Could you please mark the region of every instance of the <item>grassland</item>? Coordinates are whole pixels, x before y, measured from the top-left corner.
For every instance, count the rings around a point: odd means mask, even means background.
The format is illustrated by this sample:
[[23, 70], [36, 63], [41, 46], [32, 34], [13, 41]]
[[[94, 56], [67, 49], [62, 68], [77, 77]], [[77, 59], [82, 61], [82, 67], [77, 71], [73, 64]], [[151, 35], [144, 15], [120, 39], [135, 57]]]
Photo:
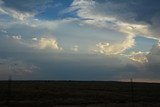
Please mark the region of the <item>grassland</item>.
[[54, 107], [160, 107], [160, 84], [156, 83], [134, 83], [120, 82], [88, 81], [0, 81], [0, 107]]

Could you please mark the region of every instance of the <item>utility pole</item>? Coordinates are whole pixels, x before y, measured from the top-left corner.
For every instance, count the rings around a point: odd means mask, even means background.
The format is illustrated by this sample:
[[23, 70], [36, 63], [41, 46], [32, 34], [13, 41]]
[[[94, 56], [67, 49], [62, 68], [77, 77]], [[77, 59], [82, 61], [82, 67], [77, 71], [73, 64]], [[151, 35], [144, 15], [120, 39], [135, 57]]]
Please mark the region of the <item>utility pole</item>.
[[11, 89], [12, 81], [12, 77], [11, 74], [8, 78], [8, 81], [7, 84], [8, 82], [7, 86], [8, 84], [7, 89], [7, 94], [6, 105], [9, 107], [11, 107], [10, 100], [11, 102]]
[[132, 107], [134, 107], [134, 85], [133, 80], [134, 79], [130, 78], [131, 91], [131, 101]]

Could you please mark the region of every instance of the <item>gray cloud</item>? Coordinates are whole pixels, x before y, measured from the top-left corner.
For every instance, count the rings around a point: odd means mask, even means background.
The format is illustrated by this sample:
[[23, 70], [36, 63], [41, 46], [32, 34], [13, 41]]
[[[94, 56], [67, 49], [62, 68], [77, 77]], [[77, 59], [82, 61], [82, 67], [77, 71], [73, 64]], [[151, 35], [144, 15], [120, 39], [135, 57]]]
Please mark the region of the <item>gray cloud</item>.
[[[18, 44], [16, 39], [10, 38], [11, 40], [7, 42], [11, 45], [8, 45], [8, 49], [4, 49], [7, 48], [7, 43], [6, 41], [0, 43], [6, 45], [4, 46], [0, 45], [1, 49], [0, 53], [1, 59], [5, 59], [12, 58], [17, 60], [26, 64], [28, 64], [24, 66], [30, 68], [30, 63], [39, 67], [38, 72], [33, 72], [30, 74], [25, 75], [22, 76], [14, 75], [15, 80], [16, 79], [48, 79], [77, 80], [124, 80], [124, 79], [128, 80], [132, 74], [134, 79], [149, 79], [154, 80], [154, 79], [156, 75], [156, 78], [160, 77], [154, 73], [158, 73], [157, 62], [151, 62], [151, 60], [154, 61], [153, 57], [150, 60], [149, 58], [150, 63], [145, 63], [145, 65], [141, 64], [138, 64], [130, 60], [126, 57], [115, 55], [107, 56], [103, 55], [89, 54], [74, 54], [60, 53], [45, 51], [38, 51], [34, 49], [27, 47], [24, 45], [20, 45]], [[20, 63], [20, 68], [23, 67]], [[12, 60], [12, 62], [17, 62], [14, 60]], [[12, 40], [16, 42], [12, 43]], [[5, 76], [5, 79], [9, 77]], [[154, 51], [156, 50], [158, 49], [154, 49]], [[159, 53], [153, 52], [157, 54]], [[158, 54], [157, 57], [159, 57]], [[5, 75], [0, 75], [3, 76]]]
[[0, 58], [0, 69], [1, 67], [0, 71], [0, 75], [1, 73], [0, 79], [5, 75], [15, 75], [13, 76], [20, 75], [25, 75], [33, 72], [37, 70], [38, 69], [39, 69], [38, 67], [32, 64], [30, 64], [20, 60], [9, 58]]
[[160, 65], [159, 67], [160, 61], [160, 46], [158, 45], [154, 45], [151, 50], [149, 54], [147, 55], [148, 61], [148, 63], [146, 67], [147, 67], [150, 72], [153, 72], [157, 74], [160, 74], [159, 70], [160, 72]]
[[114, 10], [112, 14], [116, 14], [117, 13], [121, 14], [121, 13], [123, 14], [121, 15], [126, 14], [122, 12], [128, 12], [127, 13], [129, 12], [135, 15], [133, 16], [135, 17], [132, 17], [128, 16], [128, 20], [129, 20], [133, 18], [137, 21], [144, 21], [148, 23], [152, 23], [151, 22], [152, 17], [156, 15], [158, 12], [159, 14], [160, 8], [159, 6], [160, 2], [160, 1], [143, 0], [141, 0], [137, 1], [133, 0], [126, 1], [122, 0], [93, 0], [101, 4], [106, 3], [110, 3], [120, 5], [120, 7], [110, 8]]

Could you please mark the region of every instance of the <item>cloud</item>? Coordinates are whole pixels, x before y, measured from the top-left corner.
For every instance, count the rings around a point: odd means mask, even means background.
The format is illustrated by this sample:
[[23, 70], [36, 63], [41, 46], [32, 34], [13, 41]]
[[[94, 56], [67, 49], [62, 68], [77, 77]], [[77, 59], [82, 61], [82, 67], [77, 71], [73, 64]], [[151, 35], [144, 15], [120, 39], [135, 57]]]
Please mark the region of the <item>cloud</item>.
[[[83, 24], [85, 24], [93, 26], [99, 29], [104, 29], [108, 30], [108, 29], [119, 32], [120, 33], [118, 34], [123, 33], [126, 39], [119, 43], [111, 43], [107, 41], [103, 40], [103, 42], [98, 42], [100, 43], [96, 44], [97, 49], [93, 49], [95, 53], [96, 52], [107, 55], [123, 55], [134, 61], [138, 63], [146, 63], [148, 64], [150, 60], [149, 60], [148, 56], [152, 57], [147, 53], [149, 52], [134, 52], [128, 55], [127, 50], [131, 48], [133, 49], [136, 44], [135, 43], [135, 37], [138, 36], [142, 36], [148, 38], [159, 40], [160, 39], [159, 34], [160, 36], [160, 33], [158, 29], [160, 24], [158, 18], [159, 20], [160, 16], [159, 13], [154, 10], [160, 10], [159, 6], [154, 2], [154, 3], [148, 0], [139, 2], [138, 3], [134, 1], [129, 1], [125, 2], [116, 0], [112, 1], [113, 0], [105, 0], [101, 1], [97, 0], [74, 0], [70, 7], [68, 11], [75, 11], [82, 21]], [[149, 9], [149, 16], [148, 13], [145, 15], [146, 10], [142, 8]], [[150, 8], [146, 5], [144, 4], [151, 4], [153, 3]], [[153, 52], [149, 53], [151, 54], [152, 53], [153, 55]], [[137, 10], [140, 9], [141, 11]]]
[[[151, 25], [153, 26], [150, 26], [150, 30], [152, 31], [152, 36], [153, 34], [156, 39], [157, 37], [159, 41], [160, 39], [160, 30], [158, 29], [160, 26], [160, 22], [159, 17], [160, 19], [160, 13], [158, 13], [151, 18], [151, 22], [152, 24]], [[160, 9], [159, 8], [159, 10], [160, 10]]]
[[21, 39], [21, 35], [17, 35], [19, 36], [12, 36], [13, 40], [14, 39], [20, 40]]
[[9, 58], [6, 59], [0, 58], [0, 69], [1, 67], [0, 72], [1, 76], [3, 74], [18, 74], [16, 75], [30, 73], [37, 70], [38, 69], [40, 69], [38, 67], [32, 64], [29, 64], [19, 60], [16, 60]]
[[7, 31], [3, 29], [1, 29], [1, 32], [5, 34], [7, 33]]
[[[130, 36], [138, 34], [147, 34], [148, 32], [148, 25], [143, 23], [139, 23], [134, 20], [136, 14], [134, 13], [131, 14], [131, 12], [127, 10], [128, 8], [126, 4], [122, 3], [113, 3], [109, 1], [100, 2], [92, 0], [74, 0], [70, 8], [70, 11], [77, 11], [77, 15], [83, 19], [87, 19], [82, 21], [84, 21], [84, 23], [91, 24], [98, 27], [103, 28], [111, 29], [119, 31], [125, 33]], [[130, 19], [131, 19], [135, 21], [130, 21]], [[131, 17], [133, 18], [128, 18]], [[120, 10], [122, 11], [119, 11]], [[133, 17], [132, 15], [133, 14]], [[126, 20], [123, 20], [124, 19]]]
[[8, 52], [14, 52], [18, 51], [16, 52], [24, 51], [24, 53], [27, 48], [28, 50], [27, 46], [28, 48], [27, 44], [24, 43], [22, 38], [20, 37], [22, 36], [12, 36], [4, 35], [0, 35], [1, 39], [0, 37], [0, 52], [5, 52], [3, 51]]
[[0, 51], [3, 52], [9, 53], [12, 52], [21, 52], [25, 53], [32, 52], [36, 52], [42, 50], [46, 50], [48, 52], [52, 50], [53, 51], [60, 51], [64, 49], [59, 45], [59, 44], [57, 40], [52, 37], [45, 37], [33, 38], [25, 39], [27, 38], [22, 38], [22, 37], [18, 35], [19, 36], [9, 36], [3, 35], [5, 36], [1, 36], [0, 43]]
[[0, 13], [6, 14], [14, 18], [18, 19], [22, 21], [26, 20], [26, 19], [34, 16], [39, 13], [43, 11], [48, 7], [48, 3], [52, 2], [50, 1], [52, 0], [39, 0], [39, 2], [38, 2], [35, 0], [26, 0], [24, 1], [20, 0], [16, 0], [16, 2], [13, 0], [8, 1], [4, 0], [1, 0], [0, 3]]
[[148, 55], [147, 56], [147, 57], [149, 61], [149, 63], [155, 65], [153, 64], [157, 65], [155, 64], [160, 64], [160, 48], [159, 43], [155, 45], [154, 44]]
[[[131, 72], [136, 75], [137, 78], [153, 78], [159, 74], [160, 53], [158, 45], [153, 47], [149, 52], [141, 52], [142, 50], [136, 49], [136, 36], [142, 36], [148, 38], [159, 40], [159, 15], [154, 9], [158, 11], [159, 10], [159, 6], [153, 7], [151, 1], [155, 5], [159, 4], [149, 0], [144, 1], [140, 1], [104, 0], [74, 0], [68, 10], [69, 14], [66, 15], [75, 14], [75, 18], [66, 17], [58, 19], [51, 20], [43, 19], [42, 21], [38, 14], [44, 11], [50, 11], [48, 7], [49, 0], [41, 0], [37, 2], [36, 0], [16, 0], [16, 2], [13, 0], [0, 0], [0, 52], [1, 60], [5, 60], [1, 66], [5, 72], [8, 70], [6, 62], [16, 62], [18, 69], [30, 69], [31, 64], [26, 61], [30, 60], [32, 62], [40, 65], [42, 69], [34, 76], [41, 76], [48, 79], [48, 76], [52, 79], [52, 77], [64, 79], [97, 79], [101, 80], [123, 78]], [[91, 49], [100, 54], [94, 54], [87, 51]], [[5, 57], [14, 57], [15, 60], [5, 59]], [[50, 18], [52, 16], [47, 16], [48, 12], [46, 12], [47, 14], [40, 14]], [[47, 37], [43, 35], [54, 35], [54, 37], [51, 36]], [[146, 47], [149, 46], [145, 42]], [[139, 40], [144, 43], [145, 41]], [[22, 59], [22, 61], [17, 59]]]
[[128, 58], [136, 62], [143, 63], [141, 64], [146, 63], [148, 62], [147, 56], [149, 52], [142, 52], [138, 51], [140, 52], [132, 52], [132, 53], [128, 55]]
[[35, 19], [31, 19], [27, 21], [28, 25], [34, 28], [38, 28], [47, 29], [50, 31], [55, 29], [56, 28], [61, 25], [69, 24], [78, 20], [77, 18], [65, 18], [67, 19], [55, 20], [43, 20]]
[[26, 0], [24, 1], [20, 0], [16, 0], [16, 2], [13, 0], [8, 1], [4, 0], [1, 0], [3, 4], [3, 6], [20, 12], [25, 12], [29, 13], [36, 12], [41, 10], [41, 11], [47, 7], [47, 4], [51, 2], [51, 0], [44, 0], [46, 1], [42, 0], [39, 0], [38, 2], [35, 0]]
[[70, 49], [73, 50], [71, 51], [78, 52], [79, 51], [79, 47], [76, 45]]
[[38, 42], [38, 46], [40, 49], [44, 49], [48, 48], [49, 49], [62, 50], [61, 46], [60, 48], [58, 42], [57, 43], [56, 39], [51, 38], [47, 38], [43, 37], [44, 38], [40, 38], [39, 42], [38, 40], [39, 44]]
[[135, 18], [136, 18], [136, 13], [127, 9], [129, 8], [128, 6], [125, 2], [119, 3], [115, 3], [111, 1], [107, 1], [101, 2], [94, 0], [74, 0], [70, 7], [69, 11], [76, 11], [78, 16], [81, 18], [83, 23], [86, 24], [94, 26], [100, 29], [108, 29], [112, 30], [116, 32], [123, 33], [126, 39], [122, 42], [120, 43], [115, 43], [111, 45], [110, 43], [106, 42], [101, 42], [96, 45], [99, 49], [94, 51], [101, 53], [109, 55], [112, 54], [119, 54], [124, 53], [124, 51], [136, 45], [134, 40], [136, 36], [143, 36], [149, 38], [158, 39], [154, 36], [153, 36], [151, 31], [150, 30], [150, 26], [148, 23], [144, 22], [137, 22]]
[[[111, 29], [124, 33], [129, 36], [136, 36], [138, 35], [143, 36], [148, 38], [159, 39], [159, 30], [157, 29], [159, 25], [159, 20], [158, 20], [160, 16], [158, 12], [157, 14], [155, 10], [160, 10], [160, 8], [158, 7], [153, 7], [158, 5], [154, 2], [154, 3], [148, 0], [145, 3], [144, 1], [140, 2], [128, 1], [130, 2], [122, 2], [124, 1], [118, 2], [117, 0], [113, 1], [107, 0], [102, 1], [94, 0], [74, 0], [69, 10], [70, 11], [76, 11], [78, 16], [83, 19], [86, 19], [82, 21], [86, 24], [88, 24], [93, 25], [99, 28]], [[142, 15], [146, 12], [145, 10], [139, 11], [138, 12], [138, 8], [142, 9], [141, 7], [147, 8], [151, 14], [149, 15]], [[151, 8], [148, 8], [148, 6], [143, 4], [151, 4], [149, 3], [154, 4], [154, 5], [151, 5]]]
[[108, 55], [117, 54], [121, 54], [126, 50], [134, 46], [135, 45], [134, 40], [131, 36], [129, 37], [121, 43], [119, 43], [111, 45], [108, 43], [101, 43], [103, 42], [96, 44], [98, 45], [96, 45], [98, 49], [93, 51]]
[[0, 7], [0, 12], [1, 14], [5, 14], [14, 18], [22, 21], [26, 20], [26, 19], [34, 16], [34, 14], [32, 13], [21, 13], [15, 10], [9, 9], [10, 8]]
[[36, 41], [39, 40], [35, 37], [31, 39], [34, 41]]

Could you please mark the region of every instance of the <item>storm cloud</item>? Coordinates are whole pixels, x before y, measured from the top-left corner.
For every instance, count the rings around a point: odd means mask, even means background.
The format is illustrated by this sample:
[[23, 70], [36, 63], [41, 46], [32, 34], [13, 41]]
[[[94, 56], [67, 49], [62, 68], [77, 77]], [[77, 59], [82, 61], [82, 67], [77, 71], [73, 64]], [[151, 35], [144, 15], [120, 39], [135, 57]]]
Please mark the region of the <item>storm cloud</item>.
[[126, 80], [132, 76], [136, 80], [159, 81], [159, 72], [160, 57], [159, 59], [160, 51], [159, 45], [160, 37], [160, 33], [159, 29], [160, 25], [160, 12], [159, 1], [143, 0], [126, 0], [128, 1], [120, 0], [70, 0], [66, 1], [52, 0], [29, 0], [0, 0], [0, 68], [1, 66], [0, 75], [1, 73], [0, 79], [6, 79], [10, 71], [9, 65], [17, 65], [16, 71], [11, 75], [16, 74], [14, 79], [45, 79], [68, 80]]

